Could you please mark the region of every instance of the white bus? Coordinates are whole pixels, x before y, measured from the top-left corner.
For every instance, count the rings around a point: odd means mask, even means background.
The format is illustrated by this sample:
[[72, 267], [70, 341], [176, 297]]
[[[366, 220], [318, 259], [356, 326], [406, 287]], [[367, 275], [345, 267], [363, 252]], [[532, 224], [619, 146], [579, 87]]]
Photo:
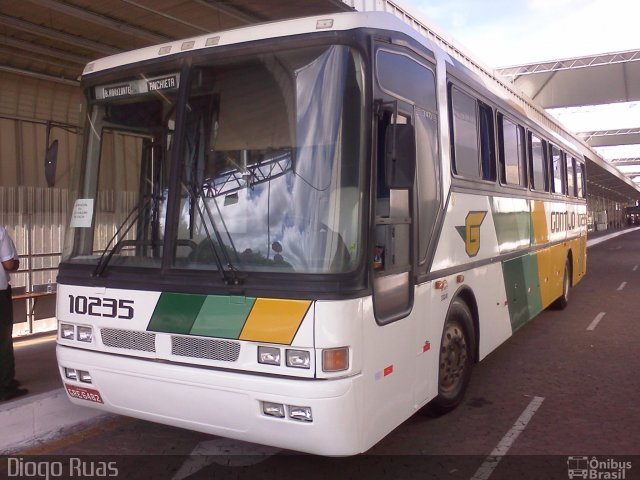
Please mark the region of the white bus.
[[549, 129], [528, 116], [506, 92], [477, 75], [392, 15], [381, 13], [346, 13], [250, 26], [120, 54], [90, 63], [81, 76], [87, 107], [73, 212], [58, 280], [58, 362], [65, 387], [73, 403], [129, 416], [237, 439], [323, 455], [350, 455], [366, 451], [415, 412], [445, 413], [461, 403], [473, 366], [548, 305], [566, 306], [570, 288], [584, 276], [586, 267], [585, 158], [580, 144], [559, 128]]

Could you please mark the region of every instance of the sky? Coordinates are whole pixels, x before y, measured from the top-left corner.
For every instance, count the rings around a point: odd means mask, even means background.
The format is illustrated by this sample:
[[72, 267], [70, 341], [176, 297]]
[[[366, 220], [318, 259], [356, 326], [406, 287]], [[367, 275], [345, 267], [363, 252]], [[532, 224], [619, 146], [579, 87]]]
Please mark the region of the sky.
[[570, 57], [636, 49], [640, 48], [639, 20], [640, 16], [640, 3], [636, 0], [405, 0], [459, 42], [476, 57], [493, 67], [502, 67]]
[[[494, 68], [589, 55], [640, 49], [640, 1], [636, 0], [403, 0], [437, 25], [440, 29], [486, 66]], [[550, 112], [574, 132], [640, 127], [640, 101], [631, 104], [554, 110]], [[640, 157], [640, 146], [598, 148], [599, 153], [606, 159]]]

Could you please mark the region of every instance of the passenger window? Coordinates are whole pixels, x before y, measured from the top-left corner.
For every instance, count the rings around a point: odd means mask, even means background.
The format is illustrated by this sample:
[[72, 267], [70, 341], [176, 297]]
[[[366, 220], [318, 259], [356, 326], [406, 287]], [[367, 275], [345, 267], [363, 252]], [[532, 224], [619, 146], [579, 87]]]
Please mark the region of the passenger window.
[[498, 114], [498, 127], [500, 170], [500, 179], [503, 184], [522, 186], [526, 186], [526, 169], [522, 167], [524, 164], [523, 137], [524, 135], [523, 128], [504, 118], [502, 114]]
[[480, 129], [480, 143], [481, 165], [481, 173], [483, 180], [496, 181], [495, 149], [493, 111], [491, 107], [481, 102], [478, 102], [479, 109]]
[[548, 191], [546, 176], [546, 170], [545, 166], [546, 162], [546, 141], [541, 139], [534, 134], [530, 133], [529, 136], [529, 150], [531, 165], [532, 188], [537, 191]]
[[496, 177], [493, 108], [456, 88], [451, 85], [450, 90], [450, 106], [451, 114], [453, 158], [454, 172], [462, 177], [495, 181]]
[[567, 167], [567, 194], [572, 197], [576, 197], [575, 186], [575, 159], [571, 157], [566, 157]]
[[552, 191], [554, 193], [561, 194], [565, 194], [564, 183], [564, 171], [563, 167], [564, 153], [555, 146], [551, 145], [550, 149], [551, 157], [550, 162], [551, 172], [553, 176]]
[[480, 178], [480, 168], [478, 160], [479, 156], [478, 148], [476, 100], [470, 96], [455, 88], [451, 88], [451, 108], [453, 120], [452, 125], [453, 156], [454, 170], [456, 174], [462, 176], [470, 178]]
[[583, 172], [584, 166], [581, 162], [576, 162], [576, 192], [578, 198], [585, 198], [586, 193], [584, 187], [584, 176]]

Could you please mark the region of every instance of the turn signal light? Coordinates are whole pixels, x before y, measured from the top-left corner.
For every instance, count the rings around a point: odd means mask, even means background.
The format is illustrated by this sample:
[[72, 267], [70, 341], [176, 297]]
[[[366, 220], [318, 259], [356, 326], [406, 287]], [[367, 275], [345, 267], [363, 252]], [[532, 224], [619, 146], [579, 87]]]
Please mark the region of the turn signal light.
[[341, 348], [325, 349], [322, 353], [322, 368], [324, 372], [330, 372], [343, 371], [349, 368], [349, 347], [339, 347]]

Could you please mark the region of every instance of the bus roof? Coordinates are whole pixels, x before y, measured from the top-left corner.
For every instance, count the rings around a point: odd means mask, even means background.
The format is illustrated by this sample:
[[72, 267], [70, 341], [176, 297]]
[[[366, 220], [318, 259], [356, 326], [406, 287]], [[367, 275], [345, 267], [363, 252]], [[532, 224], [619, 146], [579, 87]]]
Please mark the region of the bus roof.
[[256, 24], [244, 27], [221, 31], [134, 50], [99, 59], [91, 62], [84, 69], [83, 76], [88, 75], [116, 67], [173, 55], [189, 51], [208, 49], [266, 39], [283, 37], [323, 31], [344, 31], [359, 28], [373, 28], [391, 30], [401, 32], [412, 37], [433, 50], [433, 46], [429, 40], [391, 14], [383, 12], [348, 12]]

